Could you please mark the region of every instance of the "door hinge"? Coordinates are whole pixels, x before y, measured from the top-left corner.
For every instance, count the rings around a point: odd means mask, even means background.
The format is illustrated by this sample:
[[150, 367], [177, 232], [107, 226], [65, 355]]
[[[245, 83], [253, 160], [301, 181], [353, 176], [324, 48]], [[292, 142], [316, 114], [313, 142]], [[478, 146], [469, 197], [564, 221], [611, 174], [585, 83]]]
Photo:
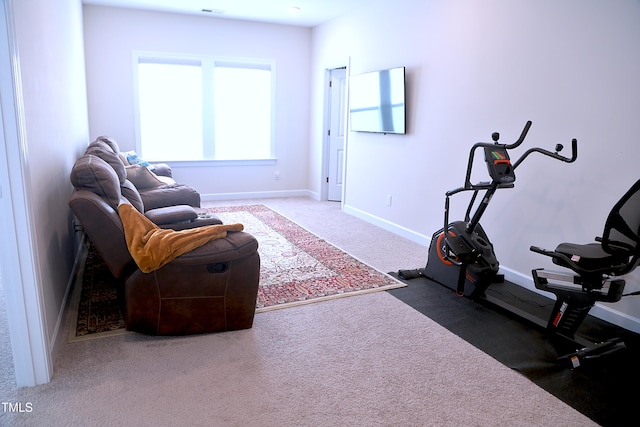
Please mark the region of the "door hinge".
[[332, 80], [330, 80], [329, 83], [329, 87], [332, 88]]
[[331, 135], [331, 131], [330, 128], [327, 132], [327, 135], [330, 136]]
[[329, 177], [326, 177], [326, 183], [329, 183]]

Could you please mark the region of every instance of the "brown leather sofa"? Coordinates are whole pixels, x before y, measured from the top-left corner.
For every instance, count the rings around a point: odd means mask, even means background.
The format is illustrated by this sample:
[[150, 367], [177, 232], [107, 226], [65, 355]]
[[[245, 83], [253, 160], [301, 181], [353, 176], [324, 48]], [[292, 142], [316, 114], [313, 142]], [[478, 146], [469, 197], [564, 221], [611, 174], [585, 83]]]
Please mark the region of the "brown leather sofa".
[[121, 162], [125, 168], [126, 179], [136, 187], [144, 206], [144, 211], [161, 207], [179, 205], [188, 205], [196, 208], [200, 207], [201, 200], [200, 195], [196, 190], [189, 186], [176, 183], [172, 176], [172, 170], [170, 166], [163, 163], [150, 165], [146, 162], [135, 164], [130, 164], [127, 159], [128, 153], [121, 152], [118, 144], [113, 138], [106, 136], [100, 136], [88, 146], [87, 153], [91, 153], [95, 148], [116, 154], [117, 158], [108, 163], [116, 163], [117, 168]]
[[[115, 152], [94, 141], [72, 169], [70, 179], [75, 188], [69, 202], [73, 214], [123, 290], [125, 323], [127, 330], [156, 335], [181, 335], [251, 328], [254, 317], [259, 280], [260, 260], [257, 250], [258, 244], [255, 238], [246, 232], [229, 232], [227, 237], [213, 240], [176, 258], [161, 268], [146, 274], [138, 268], [129, 251], [125, 239], [123, 225], [117, 210], [119, 203], [130, 203], [162, 228], [182, 229], [222, 223], [216, 216], [203, 215], [191, 206], [181, 205], [148, 209], [136, 187], [127, 179], [126, 168]], [[175, 197], [174, 191], [168, 197]], [[153, 196], [159, 198], [159, 193]]]

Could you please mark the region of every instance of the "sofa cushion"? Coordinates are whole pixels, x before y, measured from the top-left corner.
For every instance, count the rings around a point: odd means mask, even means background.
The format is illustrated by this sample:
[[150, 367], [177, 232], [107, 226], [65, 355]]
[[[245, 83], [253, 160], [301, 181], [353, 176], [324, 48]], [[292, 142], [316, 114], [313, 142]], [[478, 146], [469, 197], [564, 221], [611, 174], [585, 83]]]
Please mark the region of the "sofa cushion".
[[125, 167], [126, 171], [127, 180], [131, 181], [139, 190], [157, 187], [166, 184], [161, 180], [152, 172], [146, 167], [142, 165], [131, 165]]
[[99, 157], [90, 154], [86, 154], [77, 160], [73, 167], [70, 175], [70, 179], [74, 187], [79, 190], [87, 190], [92, 192], [105, 199], [109, 205], [116, 209], [121, 200], [120, 183], [117, 175], [113, 168], [106, 162]]
[[108, 145], [113, 152], [117, 154], [120, 152], [119, 146], [116, 141], [112, 138], [107, 136], [99, 136], [96, 140], [96, 141], [100, 141]]
[[144, 213], [145, 209], [143, 201], [139, 192], [135, 186], [129, 180], [125, 180], [125, 181], [121, 186], [121, 190], [122, 196], [128, 200], [137, 210]]
[[90, 144], [85, 153], [86, 154], [90, 154], [96, 156], [100, 158], [110, 165], [116, 174], [118, 178], [120, 184], [124, 183], [125, 179], [127, 178], [126, 173], [125, 167], [116, 153], [112, 152], [110, 148], [104, 143], [94, 141]]
[[98, 148], [104, 150], [108, 152], [113, 152], [111, 146], [107, 143], [101, 140], [94, 140], [88, 145], [87, 149]]
[[171, 178], [172, 177], [158, 175], [154, 173], [156, 178], [162, 182], [164, 186], [173, 186], [177, 185], [176, 181]]

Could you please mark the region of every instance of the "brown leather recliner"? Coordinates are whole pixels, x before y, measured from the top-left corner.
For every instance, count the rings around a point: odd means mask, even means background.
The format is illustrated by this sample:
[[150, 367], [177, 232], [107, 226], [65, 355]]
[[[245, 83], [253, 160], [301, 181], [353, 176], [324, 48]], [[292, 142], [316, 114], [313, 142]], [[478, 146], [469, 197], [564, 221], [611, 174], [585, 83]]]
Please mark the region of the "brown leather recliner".
[[[257, 250], [258, 244], [255, 238], [246, 232], [229, 232], [226, 238], [212, 240], [196, 249], [178, 257], [159, 269], [148, 273], [141, 272], [130, 254], [125, 240], [124, 229], [116, 207], [121, 203], [130, 203], [153, 220], [162, 223], [162, 227], [180, 229], [221, 222], [216, 218], [201, 218], [190, 206], [173, 206], [144, 211], [136, 197], [135, 187], [128, 184], [124, 170], [103, 150], [93, 149], [78, 160], [72, 169], [70, 177], [75, 189], [69, 203], [71, 210], [113, 275], [124, 288], [124, 317], [127, 330], [156, 335], [181, 335], [251, 328], [254, 318], [259, 280], [260, 260]], [[185, 211], [190, 219], [185, 219]]]
[[171, 166], [163, 163], [145, 166], [149, 162], [144, 162], [140, 164], [130, 164], [127, 160], [127, 153], [121, 152], [118, 144], [113, 138], [106, 136], [100, 136], [88, 146], [86, 153], [90, 153], [97, 149], [117, 155], [108, 162], [117, 168], [121, 165], [115, 165], [111, 163], [122, 163], [127, 180], [135, 187], [146, 210], [175, 205], [187, 205], [197, 208], [201, 206], [200, 194], [193, 188], [184, 184], [179, 184], [173, 179]]

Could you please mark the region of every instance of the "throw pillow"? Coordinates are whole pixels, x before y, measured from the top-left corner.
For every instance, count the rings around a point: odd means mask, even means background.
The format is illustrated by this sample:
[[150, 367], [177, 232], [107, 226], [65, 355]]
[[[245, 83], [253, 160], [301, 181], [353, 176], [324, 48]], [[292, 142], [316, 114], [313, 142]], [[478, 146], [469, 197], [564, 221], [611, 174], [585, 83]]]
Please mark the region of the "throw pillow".
[[147, 161], [143, 159], [134, 151], [130, 151], [123, 153], [126, 160], [125, 164], [130, 165], [140, 165], [144, 166], [148, 168], [152, 171], [156, 168], [153, 166]]
[[126, 167], [127, 179], [133, 183], [136, 188], [140, 190], [143, 189], [157, 187], [165, 184], [163, 181], [159, 180], [155, 174], [145, 167], [141, 165], [131, 165]]

